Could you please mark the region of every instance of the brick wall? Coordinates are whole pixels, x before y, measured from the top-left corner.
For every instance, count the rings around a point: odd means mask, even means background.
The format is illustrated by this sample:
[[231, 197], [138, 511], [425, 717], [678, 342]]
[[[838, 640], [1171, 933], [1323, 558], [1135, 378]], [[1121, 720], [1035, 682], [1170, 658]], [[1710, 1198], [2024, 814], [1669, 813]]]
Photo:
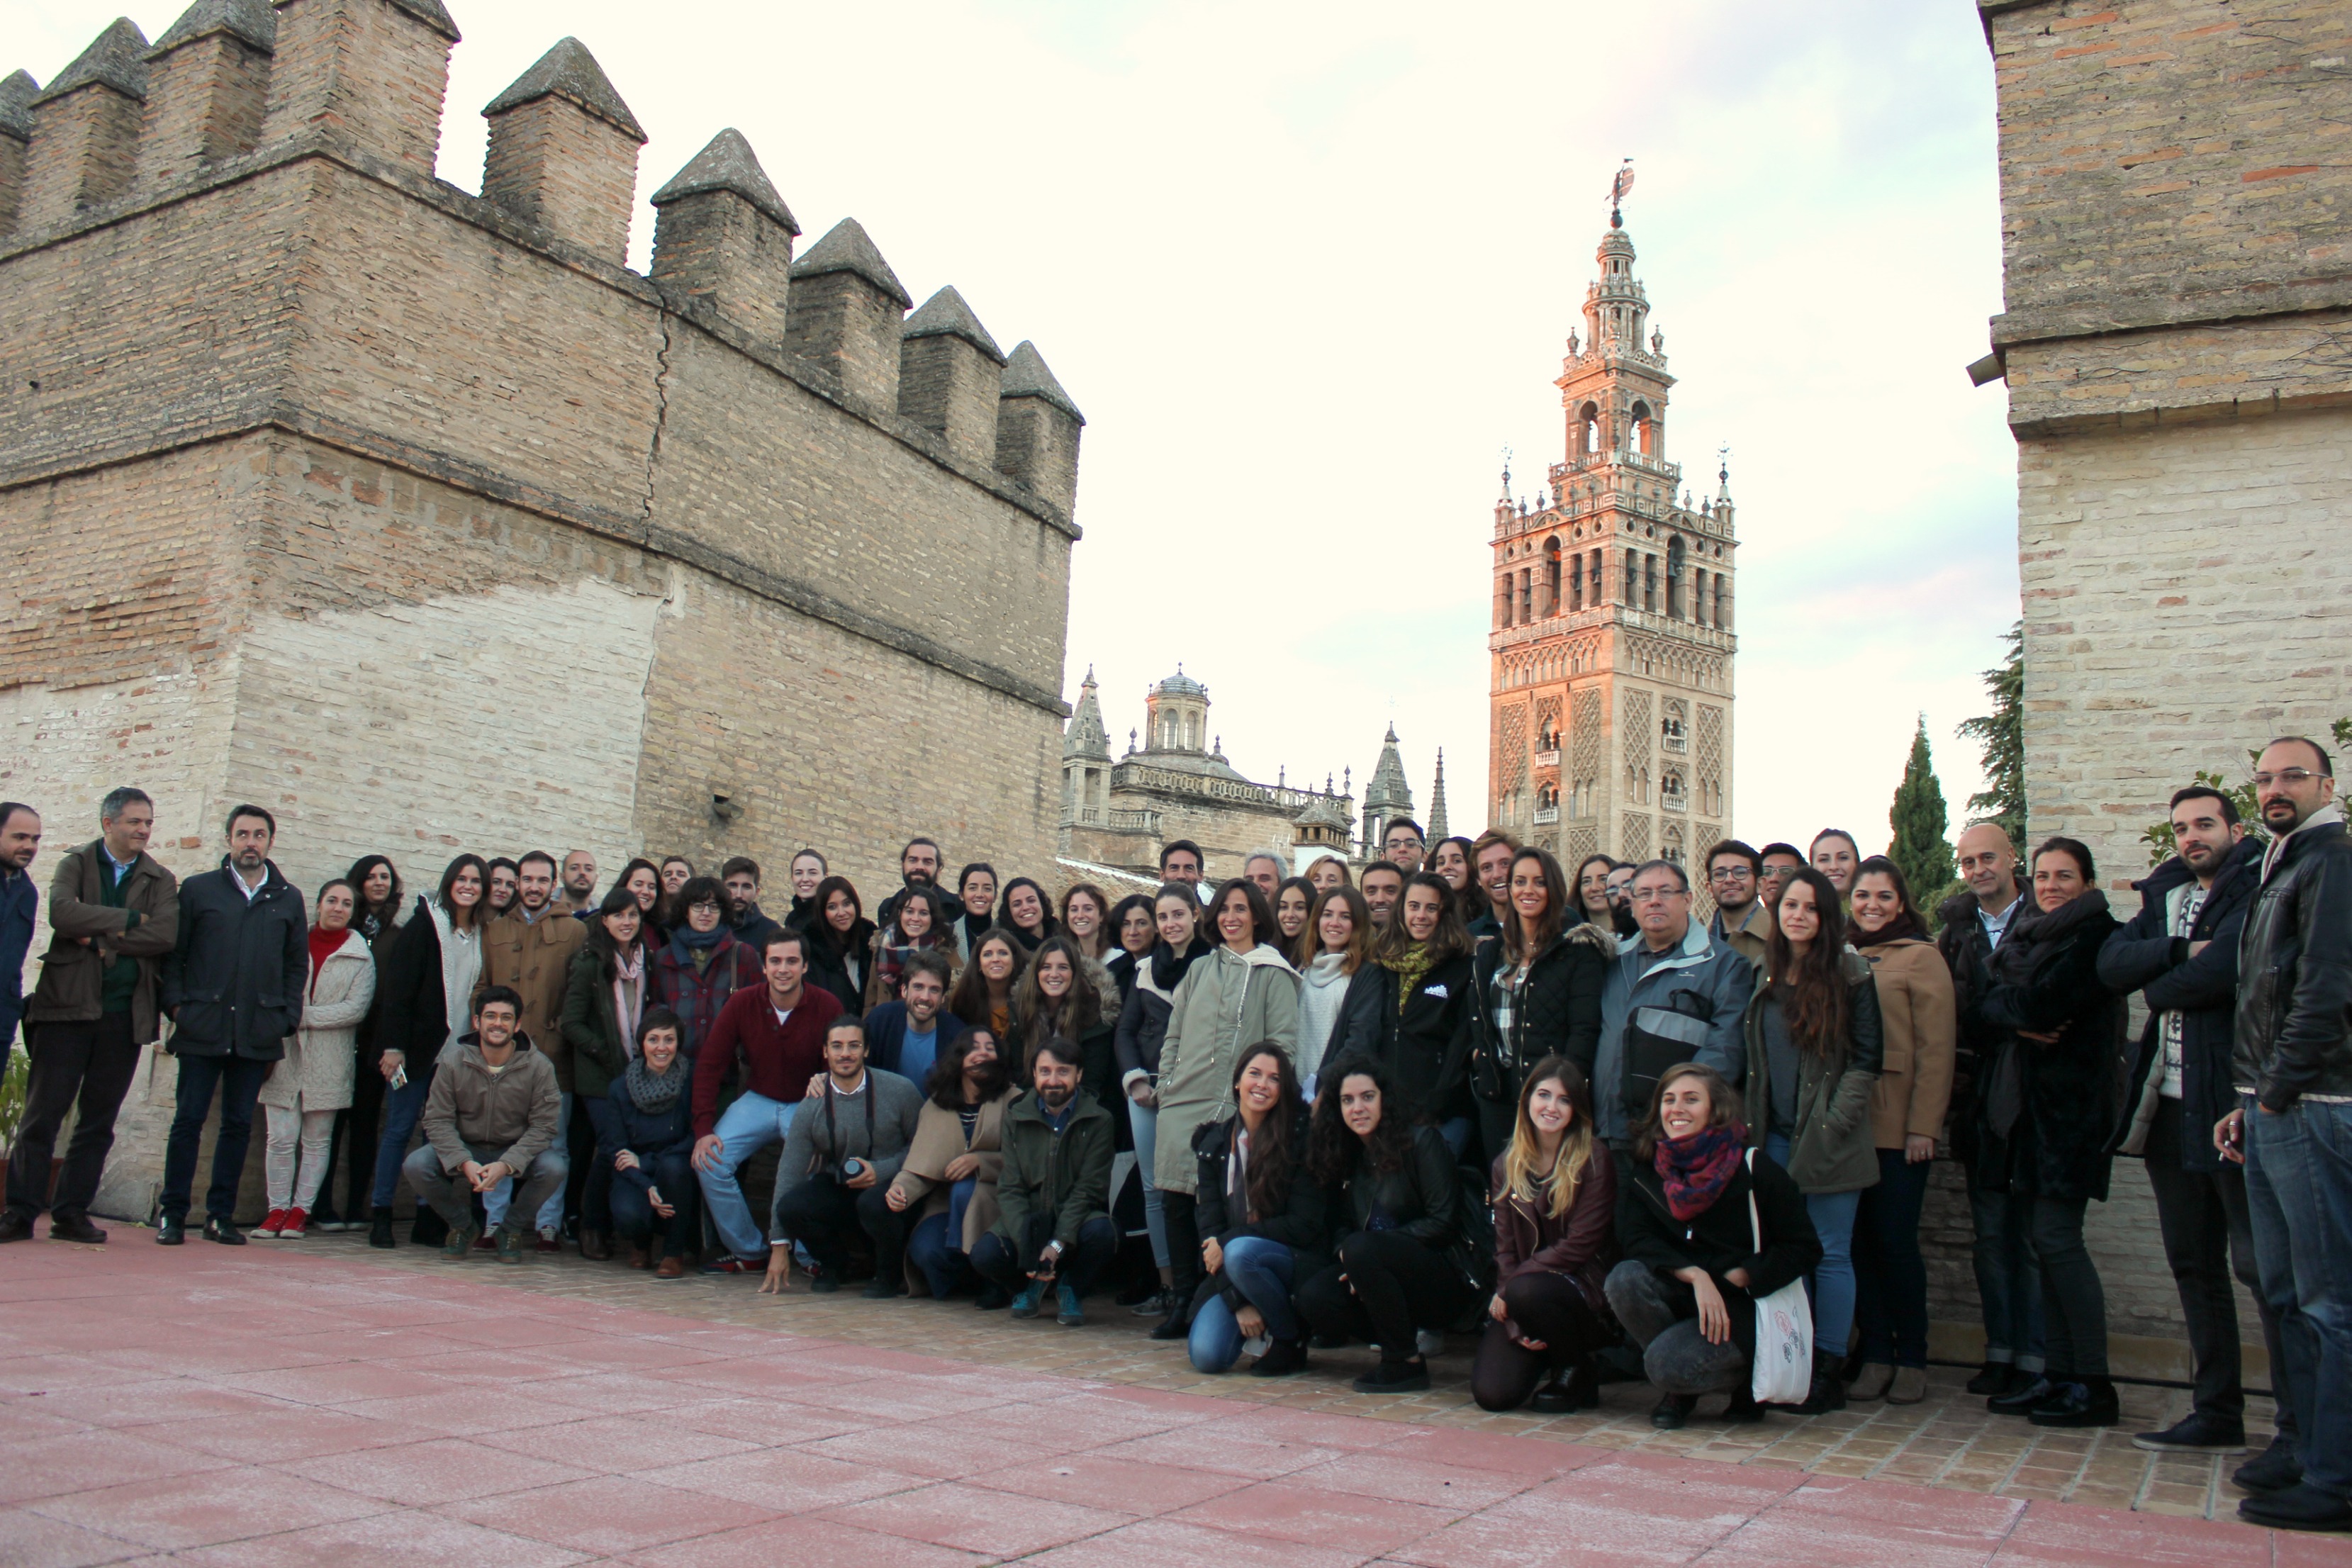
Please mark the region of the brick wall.
[[[2087, 842], [2121, 914], [2137, 908], [2128, 884], [2147, 864], [2138, 836], [2199, 768], [2243, 778], [2247, 751], [2282, 731], [2319, 732], [2352, 709], [2352, 584], [2342, 567], [2352, 489], [2352, 236], [2343, 207], [2352, 185], [2352, 29], [2342, 8], [2285, 0], [2155, 0], [2126, 6], [2070, 0], [1979, 0], [1997, 70], [2007, 313], [1993, 321], [2018, 447], [2029, 837], [2066, 833]], [[2182, 1328], [2143, 1172], [2126, 1160], [2088, 1226], [2117, 1333], [2177, 1342]], [[1940, 1303], [1959, 1313], [1964, 1280], [1945, 1268]]]
[[[299, 0], [345, 17], [342, 45], [376, 50], [391, 77], [346, 77], [347, 52], [280, 58], [265, 145], [197, 168], [173, 162], [115, 205], [47, 218], [0, 241], [0, 544], [18, 595], [0, 617], [0, 786], [42, 809], [59, 845], [93, 836], [98, 797], [129, 781], [158, 799], [158, 856], [184, 876], [216, 862], [219, 812], [250, 797], [279, 813], [279, 864], [306, 890], [369, 850], [392, 854], [412, 887], [429, 883], [452, 853], [589, 847], [611, 876], [629, 855], [683, 851], [704, 866], [745, 852], [781, 872], [793, 849], [814, 843], [874, 898], [892, 888], [904, 837], [929, 831], [954, 860], [980, 858], [1055, 880], [1063, 647], [1071, 544], [1066, 496], [1040, 497], [895, 412], [845, 404], [820, 374], [695, 303], [428, 178], [443, 41], [357, 0]], [[152, 1200], [173, 1079], [167, 1057], [146, 1066], [125, 1110], [101, 1206], [140, 1216]]]

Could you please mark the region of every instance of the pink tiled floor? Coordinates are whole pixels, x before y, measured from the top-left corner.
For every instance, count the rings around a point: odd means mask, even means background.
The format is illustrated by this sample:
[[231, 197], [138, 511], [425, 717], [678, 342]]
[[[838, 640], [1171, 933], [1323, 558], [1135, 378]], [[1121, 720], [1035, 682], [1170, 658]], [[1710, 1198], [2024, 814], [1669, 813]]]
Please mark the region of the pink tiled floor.
[[507, 1568], [595, 1561], [713, 1568], [941, 1568], [1015, 1559], [1060, 1568], [1405, 1563], [1428, 1568], [1502, 1568], [1570, 1562], [1942, 1568], [1976, 1564], [2352, 1564], [2352, 1541], [2277, 1538], [2242, 1526], [1693, 1459], [1178, 1394], [918, 1355], [509, 1289], [485, 1266], [432, 1274], [284, 1248], [158, 1250], [130, 1229], [104, 1249], [32, 1243], [0, 1251], [0, 1567], [171, 1561], [230, 1565], [493, 1563]]

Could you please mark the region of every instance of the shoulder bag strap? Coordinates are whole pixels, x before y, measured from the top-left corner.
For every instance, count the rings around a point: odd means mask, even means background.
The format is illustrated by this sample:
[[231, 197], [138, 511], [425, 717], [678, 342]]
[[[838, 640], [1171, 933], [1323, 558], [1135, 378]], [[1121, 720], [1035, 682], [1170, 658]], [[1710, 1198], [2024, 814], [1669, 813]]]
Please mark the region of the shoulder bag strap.
[[1754, 1248], [1760, 1255], [1763, 1244], [1760, 1224], [1760, 1218], [1755, 1194], [1754, 1164], [1756, 1151], [1752, 1147], [1747, 1151], [1745, 1161], [1750, 1178], [1750, 1190], [1748, 1194]]

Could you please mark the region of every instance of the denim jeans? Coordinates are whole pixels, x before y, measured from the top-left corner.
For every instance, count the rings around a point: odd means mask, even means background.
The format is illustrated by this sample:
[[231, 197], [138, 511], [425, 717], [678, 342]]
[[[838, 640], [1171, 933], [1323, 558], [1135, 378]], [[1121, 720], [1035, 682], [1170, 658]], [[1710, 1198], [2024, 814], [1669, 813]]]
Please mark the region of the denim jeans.
[[217, 1089], [221, 1112], [205, 1206], [208, 1219], [234, 1221], [238, 1189], [248, 1147], [257, 1093], [274, 1063], [233, 1057], [187, 1056], [178, 1058], [175, 1111], [167, 1137], [165, 1170], [158, 1210], [163, 1215], [184, 1220], [188, 1213], [202, 1131]]
[[375, 1174], [370, 1201], [374, 1208], [390, 1208], [400, 1180], [410, 1138], [416, 1130], [436, 1069], [431, 1062], [411, 1067], [405, 1087], [395, 1089], [385, 1084], [382, 1131], [376, 1148]]
[[2273, 1115], [2245, 1096], [2247, 1193], [2263, 1296], [2277, 1317], [2285, 1368], [2273, 1370], [2273, 1385], [2293, 1410], [2297, 1428], [2297, 1454], [2307, 1484], [2340, 1498], [2352, 1498], [2352, 1104], [2320, 1104], [2302, 1100], [2284, 1112]]
[[1972, 1170], [1968, 1186], [1974, 1228], [1972, 1259], [1986, 1337], [1985, 1359], [1991, 1363], [2013, 1363], [2022, 1371], [2040, 1373], [2046, 1363], [2040, 1268], [2031, 1240], [2032, 1199], [1980, 1187]]
[[[1742, 1388], [1749, 1383], [1748, 1357], [1735, 1333], [1717, 1345], [1708, 1343], [1699, 1327], [1694, 1288], [1636, 1259], [1620, 1261], [1605, 1279], [1605, 1295], [1626, 1334], [1643, 1347], [1645, 1377], [1664, 1394], [1692, 1395]], [[1732, 1310], [1749, 1310], [1745, 1302]]]
[[[661, 1233], [663, 1257], [681, 1257], [699, 1241], [699, 1189], [690, 1166], [690, 1153], [683, 1150], [671, 1150], [644, 1164], [653, 1186], [675, 1210], [667, 1220], [654, 1211], [648, 1193], [624, 1173], [616, 1173], [610, 1187], [614, 1234], [628, 1243], [650, 1247], [656, 1231]], [[563, 1193], [559, 1185], [551, 1201], [560, 1203]], [[548, 1209], [542, 1205], [540, 1216], [543, 1222]]]
[[1152, 1178], [1156, 1143], [1157, 1108], [1146, 1108], [1129, 1099], [1128, 1107], [1135, 1155], [1142, 1187], [1146, 1223], [1156, 1266], [1163, 1270], [1170, 1267], [1171, 1257], [1162, 1197]]
[[741, 1163], [758, 1150], [785, 1138], [797, 1105], [776, 1101], [747, 1090], [722, 1112], [714, 1130], [723, 1145], [711, 1167], [699, 1173], [704, 1200], [715, 1229], [730, 1252], [740, 1258], [765, 1259], [769, 1240], [744, 1201], [736, 1173]]
[[[1840, 1193], [1805, 1194], [1806, 1208], [1822, 1247], [1822, 1258], [1807, 1281], [1815, 1317], [1814, 1332], [1816, 1348], [1843, 1357], [1850, 1339], [1855, 1308], [1856, 1286], [1852, 1256], [1853, 1235], [1863, 1190]], [[1790, 1151], [1790, 1140], [1778, 1131], [1767, 1133], [1766, 1153], [1786, 1170]]]
[[1859, 1355], [1863, 1362], [1922, 1369], [1927, 1365], [1928, 1322], [1926, 1268], [1918, 1237], [1932, 1162], [1908, 1162], [1902, 1149], [1880, 1149], [1880, 1183], [1862, 1193], [1853, 1244], [1856, 1289], [1855, 1315], [1860, 1332]]
[[[1296, 1258], [1288, 1246], [1257, 1237], [1239, 1237], [1223, 1248], [1223, 1269], [1229, 1282], [1264, 1318], [1267, 1334], [1277, 1341], [1299, 1338], [1297, 1320], [1289, 1300]], [[1221, 1292], [1212, 1295], [1193, 1317], [1187, 1348], [1193, 1369], [1206, 1374], [1229, 1371], [1242, 1353], [1244, 1336], [1233, 1309]]]
[[976, 1182], [970, 1178], [953, 1184], [949, 1208], [919, 1220], [908, 1238], [906, 1256], [923, 1275], [935, 1300], [946, 1300], [965, 1282], [969, 1270], [969, 1258], [958, 1245], [962, 1237], [965, 1208]]
[[[482, 1195], [486, 1222], [494, 1230], [503, 1223], [512, 1199], [513, 1179], [508, 1178]], [[565, 1194], [559, 1188], [541, 1208], [536, 1219], [536, 1229], [560, 1232], [562, 1223]], [[561, 1106], [557, 1125], [559, 1129], [569, 1129], [575, 1097], [569, 1090], [560, 1095]]]
[[[435, 1146], [426, 1142], [404, 1161], [403, 1172], [421, 1201], [440, 1215], [453, 1232], [471, 1226], [473, 1189], [461, 1173], [446, 1171]], [[561, 1149], [551, 1148], [538, 1154], [521, 1176], [526, 1201], [543, 1202], [548, 1191], [561, 1191], [569, 1170], [566, 1156]], [[494, 1144], [467, 1144], [468, 1154], [479, 1164], [499, 1159], [503, 1149]]]

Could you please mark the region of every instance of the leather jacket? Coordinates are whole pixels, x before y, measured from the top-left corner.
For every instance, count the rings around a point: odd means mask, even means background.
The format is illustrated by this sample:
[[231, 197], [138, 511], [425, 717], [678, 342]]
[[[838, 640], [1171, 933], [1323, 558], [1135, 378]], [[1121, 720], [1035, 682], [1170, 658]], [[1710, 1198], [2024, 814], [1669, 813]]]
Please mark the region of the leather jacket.
[[2241, 936], [2232, 1060], [2234, 1084], [2273, 1112], [2288, 1110], [2302, 1094], [2352, 1096], [2352, 845], [2339, 814], [2319, 813], [2272, 850]]

